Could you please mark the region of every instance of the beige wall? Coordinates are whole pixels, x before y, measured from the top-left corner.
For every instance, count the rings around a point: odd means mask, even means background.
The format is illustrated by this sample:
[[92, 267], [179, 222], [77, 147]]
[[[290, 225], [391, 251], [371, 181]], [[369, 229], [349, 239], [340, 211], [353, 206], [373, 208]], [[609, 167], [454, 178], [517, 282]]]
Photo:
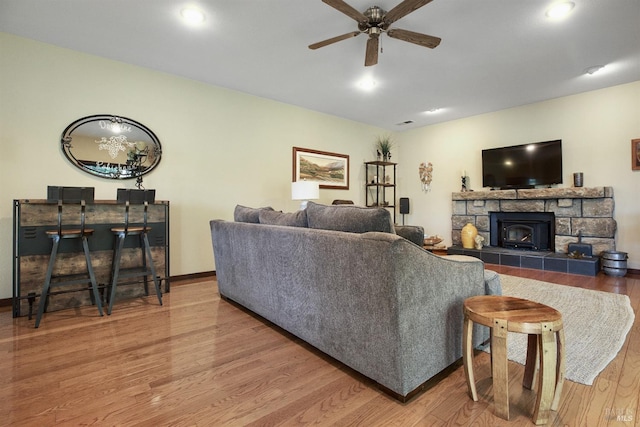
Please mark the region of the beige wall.
[[[164, 155], [160, 165], [144, 179], [145, 187], [157, 189], [157, 198], [171, 201], [171, 275], [179, 275], [214, 270], [208, 223], [211, 218], [230, 219], [236, 203], [252, 206], [270, 205], [285, 212], [297, 209], [298, 203], [290, 200], [291, 162], [293, 145], [351, 155], [350, 190], [321, 190], [322, 204], [338, 198], [364, 203], [364, 161], [374, 160], [374, 141], [384, 130], [217, 87], [0, 33], [0, 202], [0, 298], [12, 297], [12, 199], [45, 197], [46, 185], [79, 185], [96, 187], [96, 199], [114, 199], [116, 187], [134, 187], [134, 181], [115, 181], [94, 177], [77, 169], [67, 161], [59, 146], [60, 135], [69, 122], [93, 114], [117, 114], [139, 121], [154, 131], [162, 143]], [[565, 182], [570, 183], [570, 172], [584, 171], [586, 186], [612, 185], [616, 192], [616, 216], [619, 228], [619, 250], [630, 251], [632, 268], [640, 268], [640, 217], [638, 189], [640, 173], [630, 171], [630, 138], [640, 138], [640, 82], [396, 134], [399, 181], [398, 197], [411, 197], [412, 211], [405, 223], [424, 225], [427, 232], [450, 238], [451, 192], [459, 190], [459, 172], [464, 166], [469, 172], [472, 188], [480, 188], [480, 149], [562, 137], [565, 153]], [[433, 190], [427, 194], [420, 191], [417, 168], [421, 160], [435, 163]]]
[[[640, 171], [631, 171], [631, 139], [640, 138], [640, 81], [633, 83], [575, 95], [408, 131], [399, 135], [399, 166], [400, 196], [411, 198], [411, 214], [406, 216], [406, 223], [423, 225], [427, 234], [441, 234], [451, 244], [451, 193], [460, 190], [461, 169], [466, 169], [470, 180], [470, 187], [475, 190], [482, 190], [481, 149], [556, 139], [563, 140], [563, 187], [572, 186], [572, 172], [584, 172], [585, 187], [613, 186], [615, 196], [615, 218], [617, 222], [617, 250], [629, 252], [629, 268], [640, 269]], [[421, 191], [418, 175], [419, 163], [431, 161], [434, 167], [432, 189], [429, 193]]]
[[351, 155], [351, 190], [321, 190], [321, 203], [329, 203], [335, 198], [365, 200], [362, 186], [363, 162], [372, 159], [373, 141], [383, 130], [292, 106], [209, 85], [0, 33], [0, 148], [0, 298], [10, 298], [12, 294], [12, 199], [46, 198], [46, 185], [79, 185], [96, 187], [96, 199], [114, 199], [117, 187], [134, 187], [134, 180], [118, 181], [94, 177], [72, 166], [61, 151], [59, 142], [62, 131], [75, 119], [94, 114], [115, 114], [137, 120], [151, 129], [160, 139], [164, 154], [159, 166], [144, 178], [144, 187], [156, 189], [158, 198], [171, 202], [171, 275], [177, 275], [214, 270], [208, 222], [212, 218], [230, 219], [235, 205], [261, 206], [270, 205], [279, 210], [290, 211], [298, 208], [300, 202], [290, 201], [290, 185], [292, 173], [292, 147], [297, 146]]

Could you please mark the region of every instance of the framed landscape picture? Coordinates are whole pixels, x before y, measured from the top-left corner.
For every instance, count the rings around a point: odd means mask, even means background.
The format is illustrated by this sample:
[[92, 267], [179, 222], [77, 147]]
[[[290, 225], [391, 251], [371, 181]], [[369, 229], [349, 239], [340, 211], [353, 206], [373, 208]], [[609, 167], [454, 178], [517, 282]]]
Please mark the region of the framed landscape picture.
[[640, 139], [634, 139], [631, 141], [631, 145], [632, 153], [631, 152], [632, 159], [632, 170], [640, 170]]
[[319, 188], [332, 189], [349, 189], [349, 156], [341, 154], [327, 152], [297, 147], [293, 147], [293, 183], [302, 180], [319, 182]]

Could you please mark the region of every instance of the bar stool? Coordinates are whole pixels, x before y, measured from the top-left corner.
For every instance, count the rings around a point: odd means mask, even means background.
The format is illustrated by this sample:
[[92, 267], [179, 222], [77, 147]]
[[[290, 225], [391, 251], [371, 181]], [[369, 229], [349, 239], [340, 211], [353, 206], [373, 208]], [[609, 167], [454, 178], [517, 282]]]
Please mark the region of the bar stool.
[[[119, 279], [132, 278], [143, 278], [145, 295], [148, 295], [148, 276], [152, 276], [159, 304], [162, 305], [162, 297], [160, 286], [152, 256], [148, 236], [148, 232], [152, 229], [148, 225], [148, 205], [155, 202], [155, 190], [117, 189], [117, 203], [125, 203], [124, 225], [110, 228], [114, 238], [114, 247], [112, 263], [111, 286], [107, 312], [110, 316], [116, 295], [117, 286]], [[130, 236], [137, 236], [142, 258], [142, 267], [121, 269], [121, 263], [125, 239]], [[143, 205], [143, 225], [130, 225], [130, 205]], [[139, 283], [138, 281], [124, 283], [129, 284]]]
[[[48, 201], [53, 201], [57, 199], [57, 228], [45, 231], [48, 238], [52, 239], [52, 248], [45, 279], [40, 298], [35, 327], [38, 328], [43, 314], [48, 306], [49, 296], [56, 292], [51, 292], [51, 288], [77, 284], [91, 284], [90, 291], [92, 300], [97, 306], [100, 316], [103, 315], [101, 300], [98, 291], [98, 287], [92, 265], [89, 250], [87, 237], [93, 235], [94, 230], [85, 226], [85, 217], [86, 201], [93, 202], [94, 196], [94, 188], [76, 187], [62, 187], [48, 186]], [[80, 239], [84, 253], [88, 277], [78, 278], [78, 273], [66, 274], [54, 277], [61, 280], [52, 281], [54, 269], [61, 239]], [[63, 215], [63, 208], [64, 204], [80, 204], [80, 226], [71, 228], [62, 225]], [[62, 291], [62, 292], [71, 292], [75, 290]]]
[[463, 342], [463, 363], [469, 393], [474, 401], [478, 400], [473, 370], [472, 349], [472, 331], [474, 322], [491, 328], [491, 357], [495, 414], [500, 417], [509, 420], [507, 344], [507, 332], [528, 333], [528, 343], [523, 386], [531, 390], [537, 363], [539, 366], [537, 394], [532, 420], [536, 424], [547, 424], [550, 410], [557, 411], [564, 382], [565, 358], [565, 340], [561, 313], [551, 307], [530, 300], [506, 296], [485, 295], [467, 298], [463, 304], [464, 319]]

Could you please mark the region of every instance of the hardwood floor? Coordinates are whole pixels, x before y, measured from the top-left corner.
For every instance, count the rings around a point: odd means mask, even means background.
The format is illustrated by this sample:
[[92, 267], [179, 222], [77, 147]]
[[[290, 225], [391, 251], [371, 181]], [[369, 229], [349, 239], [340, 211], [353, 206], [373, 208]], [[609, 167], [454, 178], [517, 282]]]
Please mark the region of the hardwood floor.
[[[505, 421], [494, 416], [488, 355], [481, 353], [476, 356], [476, 373], [479, 402], [473, 402], [467, 395], [462, 365], [405, 405], [382, 393], [366, 379], [286, 333], [219, 298], [215, 280], [202, 280], [172, 288], [161, 308], [153, 297], [116, 302], [111, 316], [99, 317], [94, 307], [46, 313], [38, 330], [26, 317], [11, 319], [11, 312], [0, 313], [0, 426], [98, 425], [189, 426], [301, 425], [424, 426], [461, 425], [488, 426], [530, 426], [535, 393], [521, 387], [523, 367], [509, 361], [511, 421]], [[640, 414], [640, 277], [589, 277], [488, 265], [498, 272], [568, 285], [627, 294], [637, 317], [621, 351], [590, 387], [566, 381], [558, 413], [553, 413], [549, 425], [567, 426], [639, 426]]]

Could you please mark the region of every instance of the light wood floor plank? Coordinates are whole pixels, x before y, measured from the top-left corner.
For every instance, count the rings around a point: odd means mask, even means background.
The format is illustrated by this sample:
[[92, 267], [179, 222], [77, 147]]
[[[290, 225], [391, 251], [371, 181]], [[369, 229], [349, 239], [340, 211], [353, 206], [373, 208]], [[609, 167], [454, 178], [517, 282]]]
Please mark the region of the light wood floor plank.
[[[0, 426], [112, 425], [161, 426], [329, 425], [348, 426], [430, 426], [459, 425], [488, 426], [530, 426], [535, 392], [521, 388], [524, 367], [509, 361], [510, 422], [495, 417], [488, 354], [479, 352], [474, 358], [479, 401], [475, 403], [468, 397], [462, 365], [407, 403], [401, 403], [382, 393], [372, 382], [296, 338], [219, 297], [215, 280], [201, 280], [173, 287], [160, 307], [153, 297], [117, 301], [111, 316], [99, 317], [94, 306], [45, 314], [39, 330], [26, 318], [11, 319], [11, 312], [0, 312]], [[636, 277], [616, 278], [600, 275], [595, 278], [490, 265], [497, 272], [579, 287], [629, 295], [637, 318], [621, 351], [590, 387], [566, 381], [558, 413], [552, 413], [548, 426], [633, 426], [638, 422], [640, 406], [640, 279]], [[633, 417], [630, 421], [619, 421], [614, 418], [620, 414]]]

